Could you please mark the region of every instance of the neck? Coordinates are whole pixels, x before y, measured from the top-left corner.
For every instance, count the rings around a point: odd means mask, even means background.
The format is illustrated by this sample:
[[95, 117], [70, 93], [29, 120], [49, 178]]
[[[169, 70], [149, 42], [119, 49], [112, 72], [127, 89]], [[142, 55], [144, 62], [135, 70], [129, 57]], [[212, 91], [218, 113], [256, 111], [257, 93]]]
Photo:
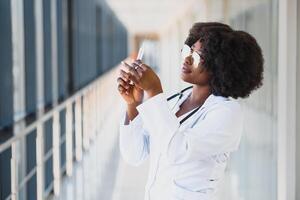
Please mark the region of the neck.
[[204, 103], [204, 102], [208, 97], [211, 93], [210, 86], [208, 85], [194, 85], [192, 89], [192, 92], [190, 97], [190, 101], [192, 104], [196, 104], [198, 105]]

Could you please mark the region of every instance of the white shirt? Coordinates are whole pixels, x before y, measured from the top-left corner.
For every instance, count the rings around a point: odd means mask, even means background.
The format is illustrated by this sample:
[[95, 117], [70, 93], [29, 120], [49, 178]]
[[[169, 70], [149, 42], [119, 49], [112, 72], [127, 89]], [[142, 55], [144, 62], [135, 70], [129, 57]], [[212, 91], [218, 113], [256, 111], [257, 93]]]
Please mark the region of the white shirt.
[[124, 120], [120, 125], [120, 150], [123, 157], [127, 162], [133, 165], [140, 165], [146, 158], [150, 157], [150, 165], [148, 179], [145, 189], [145, 200], [210, 200], [215, 199], [219, 185], [223, 178], [224, 172], [230, 153], [238, 149], [240, 141], [243, 125], [243, 115], [241, 107], [238, 101], [223, 97], [211, 94], [206, 100], [199, 110], [180, 125], [180, 120], [189, 114], [187, 113], [177, 118], [175, 114], [181, 105], [191, 92], [191, 89], [184, 93], [183, 98], [176, 97], [167, 102], [163, 92], [145, 101], [136, 108], [139, 112], [137, 117], [130, 121], [129, 125], [124, 125]]

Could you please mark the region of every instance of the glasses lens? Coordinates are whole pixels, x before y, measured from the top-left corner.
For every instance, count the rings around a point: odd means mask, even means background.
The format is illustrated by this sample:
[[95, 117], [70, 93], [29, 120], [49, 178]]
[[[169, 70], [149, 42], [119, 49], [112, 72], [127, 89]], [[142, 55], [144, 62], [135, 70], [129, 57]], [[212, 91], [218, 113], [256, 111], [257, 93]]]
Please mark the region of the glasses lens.
[[182, 59], [184, 59], [190, 55], [191, 49], [188, 45], [184, 45], [181, 52]]
[[[184, 45], [181, 51], [181, 55], [183, 60], [184, 60], [189, 56], [191, 55], [191, 51], [192, 51], [190, 47], [188, 45]], [[198, 67], [199, 63], [200, 63], [200, 59], [201, 59], [199, 54], [193, 51], [192, 53], [193, 63], [194, 67]]]
[[200, 59], [201, 59], [199, 54], [195, 52], [193, 52], [192, 55], [193, 59], [193, 63], [194, 67], [198, 67], [199, 63], [200, 63]]

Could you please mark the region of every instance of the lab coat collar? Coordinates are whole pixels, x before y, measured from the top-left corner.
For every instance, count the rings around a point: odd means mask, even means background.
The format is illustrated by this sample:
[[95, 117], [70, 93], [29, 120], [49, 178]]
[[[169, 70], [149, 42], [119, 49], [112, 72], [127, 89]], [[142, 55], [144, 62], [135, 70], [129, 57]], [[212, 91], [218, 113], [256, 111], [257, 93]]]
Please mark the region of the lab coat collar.
[[216, 103], [224, 101], [228, 101], [230, 99], [227, 97], [219, 96], [212, 94], [210, 94], [203, 104], [202, 107], [203, 108], [208, 107]]
[[[218, 96], [219, 95], [210, 94], [207, 98], [203, 104], [200, 109], [202, 110], [203, 109], [206, 107], [208, 107], [216, 103], [224, 101], [228, 101], [229, 99], [228, 97]], [[176, 103], [175, 107], [176, 107], [174, 111], [175, 111], [175, 113], [179, 110], [180, 106], [188, 97], [191, 94], [192, 90], [192, 89], [189, 90], [184, 93], [183, 94], [182, 98]]]
[[[176, 99], [175, 101], [175, 104], [172, 110], [173, 110], [175, 106], [175, 113], [180, 109], [180, 105], [187, 99], [190, 94], [192, 90], [190, 88], [188, 91], [184, 92], [182, 97], [180, 98], [180, 96], [179, 94], [178, 97], [179, 98], [181, 99], [179, 99], [177, 103], [176, 101], [177, 101]], [[173, 98], [175, 99], [177, 98]]]

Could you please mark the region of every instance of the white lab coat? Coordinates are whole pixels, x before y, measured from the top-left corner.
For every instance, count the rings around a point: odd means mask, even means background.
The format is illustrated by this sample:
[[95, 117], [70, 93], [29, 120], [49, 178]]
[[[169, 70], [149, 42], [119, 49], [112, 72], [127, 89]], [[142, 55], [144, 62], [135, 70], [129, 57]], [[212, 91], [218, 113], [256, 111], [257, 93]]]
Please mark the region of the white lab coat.
[[177, 96], [168, 102], [163, 92], [147, 100], [138, 106], [139, 115], [130, 122], [129, 125], [124, 125], [125, 115], [123, 120], [120, 125], [120, 150], [123, 158], [129, 163], [133, 165], [140, 165], [146, 158], [150, 157], [150, 165], [148, 179], [145, 189], [145, 200], [209, 200], [216, 199], [218, 189], [223, 178], [225, 167], [231, 152], [237, 150], [239, 145], [243, 126], [243, 114], [240, 104], [235, 100], [211, 94], [206, 100], [199, 110], [195, 113], [182, 124], [179, 123], [188, 113], [177, 118], [175, 114], [179, 109], [180, 104], [186, 99], [191, 92], [191, 88], [184, 93], [180, 101]]

